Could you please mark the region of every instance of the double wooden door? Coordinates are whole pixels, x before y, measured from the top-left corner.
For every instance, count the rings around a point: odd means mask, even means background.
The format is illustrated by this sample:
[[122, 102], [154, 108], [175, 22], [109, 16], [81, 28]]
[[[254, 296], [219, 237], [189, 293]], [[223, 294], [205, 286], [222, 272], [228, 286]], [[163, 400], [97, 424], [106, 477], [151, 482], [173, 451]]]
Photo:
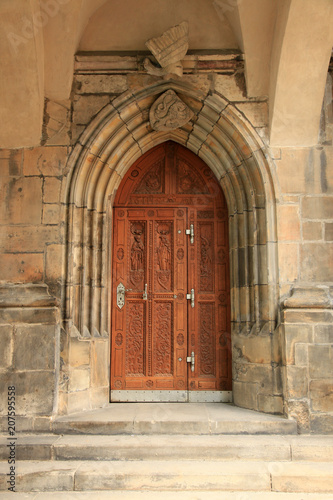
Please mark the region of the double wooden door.
[[169, 142], [156, 148], [137, 162], [130, 170], [118, 191], [114, 211], [112, 318], [111, 400], [152, 400], [161, 401], [185, 400], [189, 392], [212, 391], [216, 394], [231, 390], [230, 320], [227, 210], [224, 197], [210, 170], [198, 158], [179, 146]]

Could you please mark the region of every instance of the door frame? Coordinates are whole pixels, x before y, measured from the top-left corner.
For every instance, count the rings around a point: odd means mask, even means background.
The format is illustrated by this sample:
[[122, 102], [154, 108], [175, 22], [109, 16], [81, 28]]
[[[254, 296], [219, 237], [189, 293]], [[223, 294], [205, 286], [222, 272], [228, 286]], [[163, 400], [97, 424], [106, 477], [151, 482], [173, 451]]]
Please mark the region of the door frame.
[[[232, 402], [232, 390], [196, 390], [190, 389], [188, 375], [186, 378], [188, 383], [185, 390], [179, 390], [175, 389], [167, 390], [148, 390], [142, 389], [138, 390], [116, 389], [114, 388], [110, 390], [111, 402], [143, 401], [150, 402], [154, 401], [177, 402]], [[195, 155], [178, 144], [173, 143], [174, 146], [183, 150], [193, 158], [202, 163], [204, 168], [209, 170], [211, 176], [218, 187], [220, 195], [219, 199], [225, 200], [223, 192], [214, 176], [208, 167]], [[229, 295], [228, 309], [229, 319], [229, 328], [231, 328], [230, 323], [230, 284], [228, 275], [227, 283], [229, 283], [229, 287], [227, 291]], [[156, 210], [157, 208], [148, 203], [144, 206], [137, 206], [138, 209], [146, 209]], [[127, 177], [138, 162], [137, 160], [128, 170], [122, 181], [125, 182]], [[189, 307], [187, 307], [187, 335], [189, 344], [190, 333], [188, 328], [189, 316]], [[112, 218], [114, 219], [115, 213], [115, 209], [122, 207], [115, 202], [112, 208]], [[177, 205], [175, 208], [186, 208], [187, 216], [189, 218], [190, 205], [182, 206]], [[166, 148], [168, 143], [165, 143], [153, 148], [155, 150]], [[188, 248], [187, 257], [189, 266], [190, 245], [188, 240], [186, 247]], [[151, 154], [151, 150], [138, 159], [140, 161]], [[112, 248], [111, 253], [112, 259], [115, 254], [114, 242], [112, 242]], [[111, 261], [112, 275], [113, 275], [115, 263]], [[134, 209], [133, 205], [127, 205], [125, 209]], [[110, 357], [113, 347], [111, 338], [110, 345]], [[116, 307], [115, 300], [111, 300], [112, 307]], [[154, 167], [151, 166], [145, 170], [145, 174]], [[214, 197], [209, 203], [215, 205]], [[111, 289], [114, 285], [114, 278], [113, 276]], [[231, 355], [229, 359], [231, 370]], [[197, 257], [197, 266], [199, 266], [199, 261]], [[207, 179], [207, 187], [210, 181]], [[227, 233], [227, 244], [228, 242], [228, 230]], [[216, 330], [216, 341], [218, 333]], [[112, 325], [111, 327], [111, 337], [112, 335]], [[158, 208], [163, 209], [161, 205]], [[216, 366], [218, 365], [218, 361], [216, 361]], [[228, 344], [230, 349], [231, 343]], [[195, 212], [198, 210], [196, 206]], [[110, 295], [113, 295], [113, 290]], [[229, 335], [232, 335], [230, 330]]]

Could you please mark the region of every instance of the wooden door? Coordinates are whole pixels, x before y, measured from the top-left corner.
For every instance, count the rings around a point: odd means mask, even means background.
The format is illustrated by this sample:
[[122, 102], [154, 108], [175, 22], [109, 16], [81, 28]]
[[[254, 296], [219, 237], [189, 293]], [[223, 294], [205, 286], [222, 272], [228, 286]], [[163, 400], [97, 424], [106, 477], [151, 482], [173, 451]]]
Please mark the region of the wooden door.
[[[113, 254], [111, 392], [131, 394], [150, 391], [169, 391], [169, 399], [189, 391], [231, 391], [230, 321], [227, 209], [223, 193], [208, 167], [198, 158], [181, 146], [169, 142], [155, 148], [134, 164], [122, 182], [115, 199]], [[195, 363], [186, 360], [193, 354]]]

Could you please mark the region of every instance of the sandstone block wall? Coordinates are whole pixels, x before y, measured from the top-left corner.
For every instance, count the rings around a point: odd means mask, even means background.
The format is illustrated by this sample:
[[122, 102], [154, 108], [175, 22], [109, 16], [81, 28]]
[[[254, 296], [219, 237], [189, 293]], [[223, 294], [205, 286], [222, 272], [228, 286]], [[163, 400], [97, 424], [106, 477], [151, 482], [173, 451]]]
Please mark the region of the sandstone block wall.
[[[133, 91], [156, 83], [158, 79], [143, 73], [140, 61], [127, 58], [115, 61], [118, 66], [105, 71], [100, 63], [82, 58], [77, 60], [71, 100], [45, 102], [43, 135], [39, 147], [0, 151], [0, 190], [2, 203], [0, 209], [0, 280], [6, 290], [10, 288], [17, 301], [23, 300], [22, 294], [7, 284], [45, 284], [56, 301], [51, 307], [27, 305], [19, 311], [4, 301], [0, 306], [1, 318], [0, 339], [3, 349], [0, 353], [2, 385], [7, 384], [8, 372], [20, 387], [21, 414], [50, 415], [54, 412], [72, 412], [103, 405], [108, 402], [109, 340], [97, 334], [91, 338], [70, 337], [64, 329], [60, 335], [60, 321], [66, 301], [66, 264], [69, 170], [67, 164], [68, 157], [87, 126], [102, 109], [125, 91]], [[238, 61], [230, 71], [207, 65], [200, 71], [198, 58], [188, 56], [184, 81], [207, 94], [218, 92], [243, 115], [266, 145], [266, 154], [273, 158], [271, 174], [275, 190], [277, 212], [278, 266], [280, 300], [276, 305], [276, 331], [236, 332], [233, 344], [233, 369], [235, 401], [237, 405], [261, 411], [287, 414], [298, 418], [301, 430], [328, 431], [332, 421], [331, 377], [328, 366], [331, 362], [332, 327], [331, 304], [315, 311], [315, 292], [308, 294], [307, 307], [289, 308], [280, 313], [284, 303], [297, 287], [331, 287], [333, 283], [333, 198], [332, 85], [328, 79], [321, 131], [317, 145], [311, 148], [268, 148], [268, 103], [266, 99], [247, 98], [243, 73]], [[41, 376], [44, 382], [41, 392], [36, 390]], [[239, 270], [245, 277], [252, 269]], [[264, 222], [258, 219], [258, 232]], [[272, 236], [268, 235], [269, 242], [275, 243]], [[267, 273], [267, 266], [258, 272]]]

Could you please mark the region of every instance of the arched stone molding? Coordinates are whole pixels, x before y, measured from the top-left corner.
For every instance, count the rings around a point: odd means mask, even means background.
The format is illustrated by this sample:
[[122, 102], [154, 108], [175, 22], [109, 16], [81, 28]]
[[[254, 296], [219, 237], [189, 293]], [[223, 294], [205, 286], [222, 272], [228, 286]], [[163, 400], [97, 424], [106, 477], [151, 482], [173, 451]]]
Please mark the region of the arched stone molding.
[[[110, 210], [115, 192], [126, 171], [138, 157], [156, 145], [167, 140], [173, 140], [185, 146], [203, 159], [212, 170], [220, 182], [226, 197], [230, 216], [232, 317], [234, 331], [261, 331], [264, 326], [269, 332], [274, 330], [276, 319], [277, 295], [276, 235], [274, 190], [268, 158], [260, 139], [250, 125], [235, 108], [218, 94], [206, 95], [184, 83], [171, 81], [158, 83], [148, 88], [125, 93], [103, 109], [83, 133], [70, 158], [69, 167], [72, 174], [69, 180], [69, 202], [67, 301], [66, 317], [69, 329], [74, 336], [108, 336], [110, 303], [108, 294], [110, 269], [109, 252], [111, 237], [111, 215]], [[195, 112], [195, 120], [180, 129], [164, 132], [153, 131], [149, 125], [148, 116], [149, 109], [158, 96], [171, 87]]]
[[[280, 340], [276, 329], [278, 301], [278, 286], [275, 198], [270, 161], [264, 146], [249, 122], [227, 101], [217, 93], [207, 95], [183, 82], [170, 81], [157, 83], [147, 88], [125, 93], [104, 108], [84, 131], [69, 160], [68, 199], [68, 249], [66, 303], [66, 325], [69, 336], [80, 340], [92, 338], [108, 341], [111, 305], [110, 290], [111, 277], [112, 205], [117, 188], [128, 169], [136, 159], [156, 145], [168, 140], [172, 140], [188, 148], [202, 159], [212, 170], [221, 184], [228, 204], [230, 240], [232, 345], [233, 349], [233, 388], [234, 400], [237, 405], [262, 411], [282, 413], [283, 406], [279, 360]], [[164, 132], [153, 131], [148, 120], [149, 109], [158, 96], [170, 88], [194, 111], [196, 117], [182, 128]]]

